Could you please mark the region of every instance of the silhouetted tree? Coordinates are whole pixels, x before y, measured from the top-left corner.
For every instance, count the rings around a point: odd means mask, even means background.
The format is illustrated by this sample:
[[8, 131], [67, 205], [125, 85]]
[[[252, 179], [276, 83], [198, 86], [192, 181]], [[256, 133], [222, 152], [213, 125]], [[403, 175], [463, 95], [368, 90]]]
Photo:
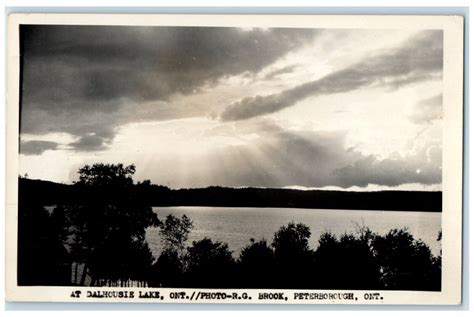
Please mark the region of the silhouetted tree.
[[149, 279], [150, 285], [161, 286], [179, 286], [185, 267], [185, 262], [186, 248], [185, 244], [188, 238], [189, 234], [193, 227], [192, 221], [185, 215], [180, 218], [170, 214], [166, 217], [165, 221], [160, 223], [159, 230], [163, 246], [163, 251], [157, 260], [153, 265]]
[[182, 286], [184, 269], [183, 262], [182, 258], [178, 254], [176, 250], [170, 249], [165, 249], [160, 255], [157, 260], [153, 265], [151, 269], [150, 275], [148, 280], [148, 284], [153, 287], [178, 287]]
[[296, 224], [293, 221], [286, 226], [282, 226], [274, 235], [272, 245], [274, 250], [276, 270], [279, 281], [278, 284], [285, 288], [305, 288], [310, 282], [309, 273], [310, 275], [312, 264], [312, 252], [309, 247], [309, 239], [311, 235], [309, 227], [301, 223]]
[[432, 255], [430, 248], [420, 240], [415, 240], [412, 234], [409, 233], [407, 228], [401, 229], [393, 229], [383, 236], [378, 235], [374, 237], [373, 246], [376, 258], [381, 268], [381, 281], [385, 289], [404, 290], [435, 290], [434, 279], [436, 280], [436, 260]]
[[277, 286], [277, 279], [275, 273], [274, 251], [267, 244], [266, 240], [261, 240], [256, 242], [251, 238], [251, 244], [243, 248], [238, 259], [239, 276], [240, 276], [239, 280], [241, 287], [254, 288], [271, 288]]
[[160, 223], [159, 227], [163, 245], [165, 250], [175, 251], [181, 258], [185, 249], [185, 244], [191, 231], [193, 227], [192, 221], [185, 215], [180, 218], [170, 214], [166, 218], [164, 222]]
[[30, 205], [20, 202], [19, 206], [18, 223], [18, 285], [58, 285], [63, 286], [70, 285], [70, 266], [71, 260], [64, 244], [66, 237], [66, 233], [62, 221], [62, 211], [58, 209], [54, 210], [51, 215], [43, 206]]
[[373, 253], [371, 249], [371, 242], [373, 238], [372, 232], [366, 228], [362, 228], [358, 235], [344, 233], [338, 240], [334, 234], [328, 232], [321, 234], [319, 241], [319, 245], [315, 253], [315, 266], [314, 285], [322, 289], [378, 289], [380, 286], [380, 270]]
[[295, 224], [293, 221], [286, 226], [282, 226], [274, 235], [272, 245], [275, 249], [275, 256], [279, 259], [285, 259], [289, 256], [298, 255], [303, 254], [309, 251], [309, 246], [308, 242], [311, 235], [310, 230], [308, 226], [301, 223]]
[[217, 242], [212, 242], [210, 238], [205, 238], [199, 241], [193, 241], [192, 246], [188, 247], [188, 253], [186, 259], [186, 271], [187, 285], [190, 287], [216, 288], [223, 287], [231, 287], [235, 286], [235, 261], [232, 256], [232, 252], [228, 248], [227, 243]]
[[80, 202], [66, 207], [72, 226], [73, 241], [78, 241], [73, 246], [74, 250], [73, 254], [78, 257], [74, 261], [85, 263], [80, 283], [85, 284], [85, 274], [90, 273], [93, 284], [102, 279], [109, 279], [122, 280], [130, 278], [146, 278], [138, 273], [148, 271], [152, 260], [151, 254], [145, 240], [145, 232], [147, 227], [159, 225], [159, 221], [152, 208], [138, 198], [133, 187], [133, 175], [136, 168], [132, 165], [128, 166], [108, 164], [95, 164], [91, 166], [87, 165], [79, 170], [79, 180], [75, 185], [83, 198]]
[[116, 188], [114, 189], [122, 188], [126, 188], [132, 185], [133, 181], [132, 177], [136, 170], [134, 165], [125, 166], [122, 164], [116, 164], [118, 165], [110, 164], [96, 163], [91, 166], [87, 165], [79, 169], [79, 181], [76, 183], [86, 186], [90, 186], [94, 188]]
[[[440, 291], [441, 289], [442, 263], [442, 249], [440, 249], [439, 254], [439, 255], [435, 257], [434, 256], [432, 269], [429, 276], [429, 289], [432, 290]], [[442, 241], [442, 231], [439, 231], [437, 239], [438, 243]]]
[[341, 266], [340, 259], [336, 259], [339, 252], [339, 243], [337, 237], [330, 232], [323, 232], [319, 238], [319, 245], [314, 254], [315, 261], [314, 274], [312, 274], [313, 283], [317, 285], [318, 288], [325, 289], [331, 288], [336, 283], [340, 280], [337, 275], [341, 272], [339, 266]]

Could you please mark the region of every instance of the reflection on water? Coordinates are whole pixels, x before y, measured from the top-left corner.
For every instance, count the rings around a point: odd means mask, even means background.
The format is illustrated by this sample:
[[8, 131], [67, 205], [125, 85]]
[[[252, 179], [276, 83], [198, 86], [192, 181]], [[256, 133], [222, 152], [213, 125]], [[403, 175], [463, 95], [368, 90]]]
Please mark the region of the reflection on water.
[[[194, 222], [194, 228], [189, 237], [189, 242], [208, 237], [215, 241], [220, 241], [228, 243], [230, 249], [234, 251], [234, 257], [238, 256], [242, 247], [248, 244], [251, 238], [259, 239], [264, 238], [271, 243], [274, 234], [280, 227], [292, 221], [297, 223], [301, 222], [309, 226], [311, 230], [310, 246], [313, 248], [317, 247], [320, 234], [326, 230], [339, 235], [345, 232], [356, 232], [358, 227], [365, 226], [380, 234], [386, 234], [390, 229], [407, 227], [414, 237], [423, 241], [431, 248], [433, 255], [438, 255], [441, 248], [440, 242], [437, 241], [438, 233], [441, 229], [441, 213], [435, 212], [368, 211], [354, 210], [295, 209], [283, 208], [245, 208], [215, 207], [154, 207], [153, 209], [161, 220], [170, 214], [180, 217], [185, 214]], [[161, 253], [160, 241], [157, 228], [147, 230], [147, 240], [155, 258]]]

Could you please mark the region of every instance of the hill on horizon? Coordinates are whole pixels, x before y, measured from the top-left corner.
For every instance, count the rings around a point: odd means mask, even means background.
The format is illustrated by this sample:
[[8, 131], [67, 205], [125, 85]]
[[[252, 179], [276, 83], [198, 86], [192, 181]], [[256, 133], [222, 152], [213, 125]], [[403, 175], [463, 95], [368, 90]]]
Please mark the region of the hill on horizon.
[[[440, 212], [442, 208], [442, 192], [416, 191], [374, 191], [366, 192], [326, 190], [307, 190], [276, 188], [258, 188], [252, 187], [236, 188], [216, 186], [210, 186], [205, 188], [171, 189], [165, 186], [148, 183], [139, 183], [134, 185], [135, 192], [150, 205], [158, 207], [175, 206], [241, 207], [305, 208], [326, 209], [385, 210], [408, 211], [427, 211]], [[54, 205], [80, 201], [87, 197], [81, 197], [88, 194], [83, 191], [78, 191], [77, 186], [57, 183], [50, 181], [36, 180], [19, 177], [19, 202], [27, 204]]]

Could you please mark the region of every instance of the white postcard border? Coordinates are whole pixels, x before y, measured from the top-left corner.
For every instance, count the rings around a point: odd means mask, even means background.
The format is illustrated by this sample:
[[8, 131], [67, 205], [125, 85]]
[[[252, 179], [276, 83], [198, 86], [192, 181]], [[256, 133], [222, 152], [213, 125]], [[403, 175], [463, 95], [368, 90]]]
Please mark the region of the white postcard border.
[[[459, 16], [431, 16], [347, 15], [341, 16], [327, 15], [224, 15], [112, 14], [23, 14], [15, 13], [8, 16], [7, 91], [7, 156], [6, 185], [6, 293], [8, 301], [100, 302], [183, 303], [207, 303], [324, 304], [357, 304], [452, 305], [461, 304], [462, 258], [462, 203], [463, 113], [463, 18]], [[240, 289], [236, 290], [174, 289], [163, 288], [151, 289], [80, 287], [33, 287], [17, 286], [16, 280], [17, 272], [17, 222], [19, 145], [18, 144], [19, 122], [19, 24], [123, 25], [186, 26], [291, 27], [296, 28], [405, 29], [440, 29], [444, 30], [443, 101], [443, 201], [442, 224], [443, 237], [442, 288], [442, 292], [401, 291], [305, 290], [270, 290]], [[335, 293], [352, 293], [353, 299], [331, 299], [329, 295], [320, 295], [321, 299], [305, 300], [294, 299], [296, 293], [328, 294]], [[214, 298], [195, 300], [189, 298], [199, 292], [237, 294], [237, 299], [230, 298], [222, 299]], [[88, 297], [88, 292], [105, 292], [134, 292], [134, 298], [98, 297]], [[284, 293], [285, 300], [258, 300], [259, 293]], [[155, 291], [160, 293], [158, 298], [138, 298], [140, 292]], [[79, 297], [72, 296], [75, 291], [80, 291]], [[182, 299], [179, 292], [187, 292]], [[244, 292], [248, 297], [243, 300]]]

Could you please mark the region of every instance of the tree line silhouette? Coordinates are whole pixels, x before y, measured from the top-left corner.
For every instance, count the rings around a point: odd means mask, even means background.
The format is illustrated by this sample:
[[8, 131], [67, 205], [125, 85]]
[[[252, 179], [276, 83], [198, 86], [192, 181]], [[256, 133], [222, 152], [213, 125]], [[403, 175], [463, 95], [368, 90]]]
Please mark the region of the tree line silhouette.
[[[169, 214], [165, 219], [158, 219], [146, 197], [152, 185], [147, 181], [133, 184], [134, 166], [96, 164], [83, 166], [79, 171], [79, 180], [73, 185], [77, 198], [48, 210], [44, 205], [32, 202], [20, 191], [18, 226], [18, 285], [58, 285], [122, 286], [137, 285], [155, 287], [237, 288], [328, 289], [374, 289], [439, 291], [441, 287], [441, 255], [434, 256], [428, 246], [420, 240], [416, 240], [406, 229], [393, 229], [383, 236], [363, 227], [355, 233], [347, 233], [338, 237], [328, 231], [320, 235], [318, 248], [312, 250], [309, 245], [310, 228], [303, 224], [290, 223], [277, 231], [271, 242], [252, 240], [235, 258], [226, 243], [206, 238], [189, 243], [188, 238], [193, 226], [192, 220], [185, 216], [178, 218]], [[158, 258], [154, 259], [145, 237], [146, 228], [158, 227], [163, 249]]]
[[[278, 188], [232, 188], [213, 186], [205, 188], [171, 189], [165, 186], [153, 184], [148, 180], [135, 184], [133, 190], [148, 204], [155, 207], [178, 206], [248, 207], [301, 208], [326, 209], [379, 210], [419, 211], [442, 212], [442, 192], [407, 191], [387, 191], [365, 192], [338, 191], [320, 190], [302, 190]], [[88, 188], [80, 188], [74, 185], [61, 184], [47, 181], [29, 179], [25, 177], [20, 177], [20, 194], [31, 203], [46, 205], [70, 204], [81, 201], [88, 193], [83, 191], [96, 190], [92, 187]]]

